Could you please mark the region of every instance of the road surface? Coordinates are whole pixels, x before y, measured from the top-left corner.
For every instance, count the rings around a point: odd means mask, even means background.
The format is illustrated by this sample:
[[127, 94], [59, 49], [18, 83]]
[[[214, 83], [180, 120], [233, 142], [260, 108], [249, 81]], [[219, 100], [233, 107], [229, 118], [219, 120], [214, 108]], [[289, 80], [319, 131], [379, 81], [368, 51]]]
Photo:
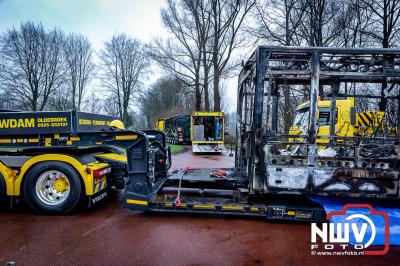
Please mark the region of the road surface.
[[[400, 247], [392, 247], [388, 255], [381, 257], [359, 257], [341, 256], [327, 257], [310, 255], [310, 225], [295, 223], [274, 223], [263, 220], [236, 217], [194, 216], [155, 214], [144, 214], [130, 211], [121, 207], [117, 195], [108, 202], [95, 210], [85, 211], [62, 217], [33, 215], [26, 207], [16, 211], [0, 211], [0, 265], [4, 265], [8, 262], [14, 262], [18, 265], [68, 265], [77, 264], [92, 265], [96, 264], [105, 265], [201, 265], [205, 264], [222, 265], [347, 265], [353, 264], [376, 265], [398, 265], [400, 258]], [[190, 151], [174, 156], [174, 168], [190, 166], [195, 167], [233, 166], [233, 158], [228, 156], [206, 155], [193, 156]]]

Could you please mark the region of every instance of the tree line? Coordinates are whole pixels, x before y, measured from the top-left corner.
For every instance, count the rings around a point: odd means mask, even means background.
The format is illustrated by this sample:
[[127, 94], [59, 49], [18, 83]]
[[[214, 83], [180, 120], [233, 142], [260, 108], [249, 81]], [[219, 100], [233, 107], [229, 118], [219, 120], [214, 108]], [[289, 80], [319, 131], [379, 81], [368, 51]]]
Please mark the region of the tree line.
[[[304, 46], [359, 47], [376, 47], [387, 48], [399, 46], [400, 16], [400, 0], [232, 0], [167, 0], [166, 4], [161, 10], [162, 22], [170, 34], [169, 38], [157, 39], [150, 44], [149, 55], [164, 70], [187, 86], [194, 97], [195, 109], [221, 111], [221, 80], [236, 73], [241, 61], [247, 59], [248, 53], [253, 51], [258, 44], [269, 45]], [[295, 88], [289, 85], [283, 85], [281, 89], [282, 93], [280, 109], [284, 129], [287, 133], [291, 125], [294, 111], [297, 104], [307, 98], [308, 88]], [[386, 96], [395, 93], [395, 88], [385, 83], [379, 87], [368, 88], [381, 97], [377, 107], [384, 111], [388, 104]], [[230, 94], [236, 93], [236, 88], [227, 88]], [[320, 86], [320, 96], [324, 98], [324, 90]], [[344, 84], [354, 90], [354, 84]]]
[[[74, 33], [67, 35], [59, 29], [46, 30], [42, 24], [35, 24], [31, 22], [26, 22], [21, 24], [19, 28], [12, 28], [1, 35], [0, 42], [0, 92], [2, 100], [1, 105], [3, 109], [13, 109], [39, 111], [48, 110], [87, 110], [95, 112], [111, 111], [109, 113], [118, 116], [124, 121], [129, 123], [129, 112], [133, 97], [142, 84], [148, 64], [142, 44], [137, 40], [124, 34], [117, 34], [104, 43], [104, 47], [98, 54], [99, 63], [95, 63], [95, 52], [89, 40], [83, 35]], [[89, 91], [89, 85], [95, 78], [100, 81], [99, 87]], [[104, 94], [105, 100], [101, 100], [100, 94]]]
[[[256, 2], [255, 7], [252, 11], [253, 24], [246, 26], [246, 31], [259, 42], [277, 45], [294, 46], [363, 47], [368, 48], [372, 47], [389, 48], [399, 46], [400, 14], [400, 0], [382, 0], [378, 1], [372, 0], [261, 0]], [[288, 132], [292, 121], [294, 109], [299, 95], [287, 85], [282, 88], [283, 94], [282, 115], [284, 126], [284, 131]], [[376, 92], [381, 96], [378, 107], [383, 112], [387, 106], [387, 95], [395, 92], [395, 88], [384, 83], [379, 87], [367, 88]], [[324, 92], [321, 86], [319, 95], [324, 98]], [[304, 90], [300, 95], [308, 93]]]
[[[46, 29], [40, 24], [26, 22], [1, 34], [0, 39], [0, 108], [28, 110], [65, 110], [70, 109], [111, 114], [120, 117], [126, 124], [141, 127], [150, 127], [157, 118], [195, 110], [209, 110], [220, 111], [229, 101], [229, 95], [223, 95], [221, 84], [223, 80], [236, 74], [240, 64], [258, 44], [301, 46], [370, 47], [397, 48], [399, 41], [400, 0], [177, 0], [166, 0], [160, 11], [162, 23], [168, 33], [167, 37], [158, 37], [147, 44], [124, 34], [116, 34], [106, 42], [100, 51], [95, 51], [87, 38], [80, 33], [66, 34], [60, 29]], [[288, 84], [282, 87], [283, 95], [281, 105], [285, 127], [289, 129], [297, 95]], [[383, 85], [376, 89], [381, 98], [379, 108], [383, 110], [387, 104], [385, 96], [394, 91], [393, 86]], [[154, 84], [144, 85], [152, 72], [151, 64], [159, 67], [163, 74]], [[236, 88], [228, 88], [227, 93], [236, 93]], [[306, 94], [306, 90], [300, 90], [300, 94]]]

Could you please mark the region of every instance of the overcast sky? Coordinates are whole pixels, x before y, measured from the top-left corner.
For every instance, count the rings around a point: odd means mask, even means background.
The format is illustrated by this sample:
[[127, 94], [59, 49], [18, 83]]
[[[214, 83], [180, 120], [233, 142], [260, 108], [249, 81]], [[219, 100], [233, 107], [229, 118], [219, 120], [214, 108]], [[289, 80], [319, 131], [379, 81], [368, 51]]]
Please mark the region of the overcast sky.
[[[30, 21], [41, 23], [48, 29], [57, 27], [68, 33], [74, 32], [86, 35], [90, 40], [97, 52], [103, 47], [103, 42], [110, 39], [114, 34], [123, 32], [144, 42], [148, 42], [154, 37], [159, 37], [166, 36], [167, 34], [161, 23], [160, 12], [160, 7], [164, 4], [165, 0], [0, 0], [0, 33], [1, 33], [13, 27], [18, 27], [21, 22]], [[235, 110], [236, 102], [236, 91], [237, 77], [233, 77], [225, 81], [221, 86], [228, 90], [229, 97], [224, 98], [229, 101], [227, 111], [231, 111]], [[146, 82], [146, 86], [155, 81], [162, 73], [153, 66], [152, 69], [153, 73]], [[98, 81], [90, 85], [93, 88], [101, 85]]]
[[0, 0], [0, 33], [14, 26], [18, 27], [21, 22], [29, 20], [36, 22], [41, 22], [44, 26], [49, 28], [58, 27], [67, 32], [78, 32], [87, 36], [97, 50], [102, 47], [102, 43], [106, 40], [110, 39], [115, 32], [124, 32], [143, 41], [149, 41], [154, 36], [158, 36], [163, 35], [165, 31], [161, 24], [160, 15], [160, 8], [164, 0]]

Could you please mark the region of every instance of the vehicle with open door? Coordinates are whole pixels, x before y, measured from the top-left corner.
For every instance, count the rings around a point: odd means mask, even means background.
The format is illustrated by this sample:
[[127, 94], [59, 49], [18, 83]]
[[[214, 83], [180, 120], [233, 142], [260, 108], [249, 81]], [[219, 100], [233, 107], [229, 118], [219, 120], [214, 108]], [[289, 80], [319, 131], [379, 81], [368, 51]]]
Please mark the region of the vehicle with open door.
[[193, 112], [191, 120], [191, 128], [192, 150], [195, 153], [220, 153], [225, 151], [224, 140], [224, 112]]

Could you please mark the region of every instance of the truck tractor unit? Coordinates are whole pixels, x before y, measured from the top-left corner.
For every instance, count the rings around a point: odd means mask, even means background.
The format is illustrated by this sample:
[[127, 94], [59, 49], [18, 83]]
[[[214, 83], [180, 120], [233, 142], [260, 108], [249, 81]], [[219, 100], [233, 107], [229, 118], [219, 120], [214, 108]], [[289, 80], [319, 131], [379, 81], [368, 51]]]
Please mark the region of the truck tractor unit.
[[[149, 163], [155, 167], [152, 175], [166, 174], [166, 168], [169, 163], [164, 134], [158, 131], [138, 132], [123, 129], [123, 124], [114, 117], [73, 111], [71, 112], [0, 112], [0, 200], [11, 207], [17, 202], [24, 200], [34, 212], [45, 214], [67, 214], [76, 208], [79, 203], [90, 207], [105, 200], [111, 188], [121, 189], [125, 187], [129, 164], [127, 160], [142, 156], [142, 153], [149, 152]], [[136, 142], [145, 143], [140, 148], [130, 149]]]
[[224, 112], [193, 112], [191, 119], [191, 128], [192, 150], [195, 153], [220, 153], [225, 151], [224, 140]]
[[[385, 136], [396, 137], [396, 130], [394, 127], [390, 128], [385, 126], [387, 123], [387, 116], [385, 112], [379, 111], [374, 111], [356, 112], [355, 101], [355, 97], [348, 97], [350, 98], [335, 101], [335, 112], [334, 137], [350, 137], [358, 136], [381, 137]], [[318, 143], [329, 143], [330, 129], [330, 110], [332, 102], [329, 100], [322, 101], [318, 99], [317, 122], [317, 135], [319, 138], [315, 141]], [[309, 102], [299, 105], [296, 109], [292, 127], [290, 128], [289, 135], [302, 135], [308, 131]], [[293, 138], [289, 140], [294, 142], [304, 140], [301, 138]]]

